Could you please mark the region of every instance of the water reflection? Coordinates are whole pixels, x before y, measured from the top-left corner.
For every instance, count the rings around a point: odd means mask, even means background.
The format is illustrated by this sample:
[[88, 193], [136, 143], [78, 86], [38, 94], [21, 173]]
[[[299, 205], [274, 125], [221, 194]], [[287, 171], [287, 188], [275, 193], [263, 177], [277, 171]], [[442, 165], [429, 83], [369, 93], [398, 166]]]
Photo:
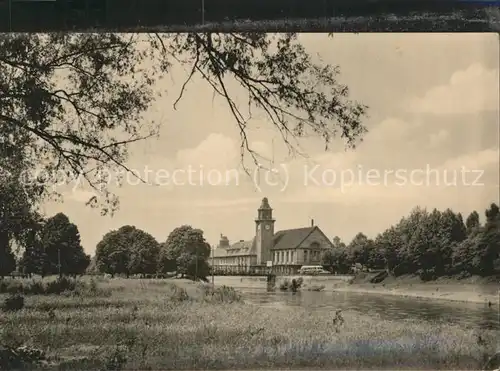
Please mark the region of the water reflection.
[[366, 315], [375, 314], [388, 319], [418, 319], [428, 321], [436, 321], [459, 324], [465, 327], [476, 328], [491, 328], [500, 329], [498, 318], [498, 303], [489, 308], [487, 304], [467, 303], [462, 303], [447, 301], [439, 301], [382, 295], [371, 295], [343, 292], [311, 292], [307, 291], [295, 293], [281, 292], [270, 293], [261, 288], [248, 288], [238, 288], [243, 294], [245, 301], [263, 306], [268, 306], [277, 308], [298, 306], [305, 307], [313, 311], [333, 312], [337, 309], [358, 311]]

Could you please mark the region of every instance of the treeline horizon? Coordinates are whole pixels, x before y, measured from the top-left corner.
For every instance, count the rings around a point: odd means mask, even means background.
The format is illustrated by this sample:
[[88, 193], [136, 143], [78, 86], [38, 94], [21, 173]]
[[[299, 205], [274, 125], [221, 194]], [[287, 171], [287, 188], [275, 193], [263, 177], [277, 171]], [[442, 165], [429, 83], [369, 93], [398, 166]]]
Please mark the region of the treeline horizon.
[[[479, 213], [473, 210], [464, 221], [463, 215], [448, 209], [442, 211], [435, 209], [431, 211], [421, 207], [416, 207], [398, 222], [372, 239], [359, 232], [347, 245], [338, 237], [332, 238], [334, 247], [323, 254], [322, 264], [333, 272], [349, 273], [353, 265], [379, 270], [384, 270], [393, 275], [416, 274], [423, 280], [432, 280], [442, 276], [454, 276], [462, 278], [474, 275], [485, 276], [500, 275], [500, 212], [497, 203], [492, 203], [484, 212], [485, 222], [481, 225]], [[163, 242], [159, 242], [149, 233], [129, 224], [106, 233], [98, 244], [93, 257], [85, 253], [81, 244], [78, 228], [65, 214], [59, 213], [46, 219], [42, 219], [27, 235], [28, 241], [24, 250], [17, 258], [11, 249], [0, 249], [0, 277], [8, 276], [16, 271], [25, 276], [37, 275], [44, 276], [57, 274], [62, 275], [102, 274], [119, 275], [164, 276], [174, 271], [184, 276], [204, 278], [211, 273], [209, 265], [210, 246], [205, 239], [203, 231], [186, 224], [174, 229]]]
[[483, 212], [486, 218], [484, 224], [480, 224], [480, 217], [478, 211], [472, 211], [464, 221], [462, 214], [454, 212], [449, 208], [443, 211], [436, 209], [429, 211], [425, 208], [415, 207], [410, 214], [372, 239], [360, 232], [347, 245], [337, 236], [333, 240], [334, 247], [325, 252], [322, 258], [323, 265], [334, 271], [341, 273], [349, 272], [352, 266], [356, 265], [377, 270], [385, 270], [396, 277], [406, 274], [416, 274], [424, 281], [436, 279], [443, 276], [454, 276], [462, 278], [474, 275], [485, 276], [500, 275], [500, 213], [497, 203], [493, 203]]
[[78, 227], [63, 213], [59, 213], [49, 218], [41, 217], [26, 230], [23, 237], [25, 247], [21, 254], [15, 253], [9, 243], [0, 246], [0, 277], [2, 278], [16, 272], [26, 276], [37, 274], [43, 277], [51, 275], [70, 276], [83, 275], [91, 262], [91, 256], [85, 253], [81, 243]]
[[[202, 0], [151, 0], [147, 1], [131, 0], [63, 0], [39, 2], [12, 2], [9, 9], [8, 0], [0, 1], [0, 25], [4, 28], [0, 31], [9, 31], [11, 26], [13, 31], [47, 31], [81, 29], [93, 27], [111, 29], [137, 27], [148, 27], [172, 25], [196, 25], [202, 22]], [[474, 18], [484, 4], [461, 2], [441, 2], [406, 0], [394, 1], [373, 1], [367, 0], [354, 2], [346, 0], [333, 2], [328, 0], [275, 0], [271, 1], [263, 0], [244, 1], [240, 0], [204, 0], [204, 19], [206, 23], [220, 23], [235, 20], [250, 20], [254, 21], [292, 19], [322, 19], [336, 17], [364, 17], [385, 14], [400, 16], [409, 16], [424, 12], [449, 13], [460, 11], [465, 12], [468, 17]]]

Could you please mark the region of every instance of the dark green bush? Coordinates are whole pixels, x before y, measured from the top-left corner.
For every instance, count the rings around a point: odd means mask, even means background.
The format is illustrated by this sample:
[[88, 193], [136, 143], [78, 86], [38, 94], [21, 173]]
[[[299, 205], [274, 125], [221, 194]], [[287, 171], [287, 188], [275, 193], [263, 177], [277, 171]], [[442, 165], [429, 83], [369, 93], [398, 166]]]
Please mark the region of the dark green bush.
[[0, 280], [0, 293], [31, 295], [53, 295], [76, 296], [108, 296], [111, 294], [110, 290], [104, 290], [99, 288], [95, 280], [91, 279], [90, 283], [65, 277], [54, 280], [43, 281], [37, 280], [28, 281], [12, 280]]
[[24, 346], [14, 347], [8, 345], [4, 346], [0, 345], [0, 370], [29, 369], [36, 365], [41, 363], [46, 360], [45, 354], [42, 350], [32, 347], [28, 346]]
[[5, 298], [2, 306], [2, 310], [6, 312], [9, 311], [17, 311], [23, 309], [24, 305], [24, 298], [21, 294], [17, 293], [13, 294], [12, 294], [6, 298]]
[[203, 286], [204, 291], [204, 295], [205, 301], [216, 303], [226, 303], [241, 302], [241, 296], [233, 287], [223, 286], [214, 288], [208, 285]]
[[76, 280], [72, 280], [68, 278], [64, 277], [61, 277], [57, 279], [56, 280], [47, 282], [45, 292], [47, 294], [60, 294], [67, 291], [75, 291], [77, 284]]

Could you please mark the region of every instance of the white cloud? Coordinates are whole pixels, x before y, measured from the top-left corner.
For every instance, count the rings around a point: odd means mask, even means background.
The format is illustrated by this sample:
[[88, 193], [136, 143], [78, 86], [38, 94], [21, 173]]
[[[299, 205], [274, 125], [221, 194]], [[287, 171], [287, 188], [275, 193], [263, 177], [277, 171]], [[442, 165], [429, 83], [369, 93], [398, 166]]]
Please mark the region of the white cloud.
[[498, 169], [500, 161], [499, 158], [499, 148], [490, 148], [478, 152], [457, 157], [446, 161], [442, 164], [441, 169], [458, 170], [463, 167], [469, 170], [483, 170], [489, 167], [493, 167]]
[[214, 199], [198, 199], [183, 201], [174, 204], [177, 206], [186, 207], [207, 208], [226, 209], [224, 208], [230, 209], [236, 206], [240, 206], [240, 209], [246, 209], [245, 205], [257, 205], [261, 203], [261, 198], [252, 198], [222, 199]]
[[378, 145], [380, 145], [388, 141], [388, 140], [401, 141], [404, 137], [408, 135], [411, 124], [400, 119], [394, 118], [387, 118], [371, 129], [370, 129], [366, 136], [366, 141], [374, 142]]
[[178, 151], [175, 162], [177, 168], [192, 171], [194, 175], [199, 182], [203, 181], [207, 183], [219, 182], [229, 183], [239, 177], [240, 167], [240, 153], [235, 141], [229, 137], [218, 133], [212, 133], [195, 148], [187, 149]]
[[384, 202], [385, 204], [392, 201], [397, 202], [398, 199], [409, 198], [409, 193], [407, 187], [403, 186], [389, 185], [372, 185], [354, 184], [341, 187], [330, 187], [326, 186], [316, 187], [305, 187], [300, 191], [289, 194], [282, 199], [283, 202], [292, 203], [302, 203], [307, 204], [312, 203], [352, 205], [367, 204], [371, 204]]
[[390, 117], [383, 120], [376, 125], [368, 128], [368, 132], [365, 136], [363, 141], [356, 150], [356, 153], [361, 157], [371, 159], [378, 159], [383, 161], [386, 159], [380, 157], [386, 153], [386, 149], [389, 148], [394, 151], [398, 151], [404, 149], [408, 151], [410, 144], [416, 139], [410, 135], [419, 124], [402, 120], [397, 118]]
[[[403, 169], [385, 169], [378, 171], [371, 169], [349, 176], [344, 177], [344, 181], [339, 177], [336, 184], [310, 184], [287, 194], [282, 198], [282, 202], [295, 203], [331, 203], [347, 205], [372, 204], [378, 204], [382, 202], [386, 205], [395, 205], [401, 203], [411, 206], [420, 204], [425, 205], [453, 205], [457, 199], [466, 198], [477, 198], [480, 192], [481, 198], [494, 197], [498, 192], [498, 180], [493, 184], [492, 178], [498, 179], [499, 158], [498, 149], [489, 149], [448, 160], [441, 165], [436, 167], [425, 165], [421, 168]], [[463, 168], [469, 170], [463, 176], [462, 172]], [[490, 177], [491, 173], [498, 176]]]
[[257, 158], [262, 157], [266, 160], [271, 161], [273, 160], [273, 149], [269, 144], [262, 141], [253, 141], [249, 146], [251, 150], [255, 152]]
[[449, 132], [444, 129], [442, 129], [436, 133], [431, 133], [430, 136], [430, 144], [433, 148], [442, 144], [447, 140], [449, 136]]
[[435, 87], [429, 90], [423, 97], [415, 98], [409, 102], [409, 107], [411, 111], [418, 113], [445, 114], [467, 114], [488, 111], [498, 111], [499, 107], [499, 73], [498, 69], [489, 70], [485, 68], [480, 64], [473, 64], [468, 69], [455, 72], [452, 76], [448, 84]]
[[177, 156], [177, 161], [180, 166], [197, 168], [202, 167], [206, 169], [226, 170], [235, 168], [238, 164], [238, 157], [239, 151], [234, 140], [224, 135], [216, 133], [212, 133], [195, 148], [187, 149], [178, 151]]

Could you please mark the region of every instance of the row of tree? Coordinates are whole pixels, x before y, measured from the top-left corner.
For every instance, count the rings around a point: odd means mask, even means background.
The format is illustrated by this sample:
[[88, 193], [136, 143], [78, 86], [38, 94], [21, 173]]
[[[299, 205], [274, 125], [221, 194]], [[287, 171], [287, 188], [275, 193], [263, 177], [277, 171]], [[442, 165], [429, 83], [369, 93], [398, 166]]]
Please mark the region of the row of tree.
[[359, 264], [367, 268], [384, 269], [396, 276], [407, 274], [418, 274], [422, 279], [426, 280], [448, 275], [468, 276], [473, 275], [488, 276], [500, 274], [500, 214], [498, 205], [494, 203], [485, 211], [486, 221], [481, 225], [479, 214], [474, 210], [464, 221], [461, 214], [448, 209], [444, 211], [434, 210], [430, 212], [425, 209], [417, 207], [408, 216], [401, 219], [396, 225], [392, 226], [372, 239], [359, 232], [347, 246], [337, 237], [333, 238], [334, 247], [324, 253], [323, 264], [338, 272], [348, 272], [353, 265]]
[[[46, 219], [29, 209], [28, 204], [23, 205], [23, 198], [13, 190], [3, 193], [4, 201], [0, 206], [0, 277], [8, 275], [16, 270], [25, 275], [37, 274], [43, 276], [54, 274], [67, 275], [83, 274], [86, 270], [113, 275], [144, 275], [167, 274], [174, 271], [187, 276], [205, 278], [209, 272], [208, 260], [211, 248], [204, 238], [203, 231], [184, 225], [173, 230], [165, 242], [160, 243], [149, 233], [128, 225], [107, 233], [99, 243], [92, 264], [89, 255], [85, 254], [81, 244], [78, 228], [62, 213]], [[448, 209], [444, 211], [435, 210], [431, 211], [417, 207], [406, 217], [372, 239], [359, 232], [347, 246], [337, 236], [333, 240], [334, 247], [323, 255], [323, 264], [335, 271], [347, 273], [355, 264], [374, 269], [384, 269], [396, 276], [404, 274], [418, 274], [423, 279], [432, 279], [446, 275], [470, 275], [491, 276], [500, 273], [500, 208], [494, 203], [485, 212], [485, 223], [481, 225], [479, 214], [474, 210], [464, 221], [461, 214]], [[12, 249], [16, 245], [22, 248], [22, 252]]]
[[[97, 245], [96, 254], [92, 260], [83, 250], [78, 229], [65, 214], [59, 213], [49, 218], [45, 219], [34, 213], [27, 212], [23, 214], [19, 213], [16, 218], [5, 218], [12, 223], [0, 223], [0, 238], [4, 238], [0, 246], [0, 278], [16, 272], [28, 276], [35, 274], [43, 276], [54, 275], [80, 275], [86, 273], [106, 273], [112, 275], [146, 275], [167, 274], [174, 271], [183, 275], [205, 279], [209, 272], [208, 259], [210, 255], [210, 246], [206, 241], [201, 230], [184, 225], [173, 230], [165, 242], [159, 243], [152, 235], [133, 226], [126, 225], [117, 230], [108, 232]], [[23, 222], [19, 220], [22, 215], [27, 216]], [[12, 213], [0, 207], [0, 211]], [[21, 225], [25, 230], [18, 230]], [[10, 203], [3, 203], [4, 207]]]
[[[63, 275], [76, 275], [85, 273], [90, 261], [90, 256], [85, 253], [81, 244], [79, 231], [76, 225], [70, 222], [67, 216], [63, 213], [59, 213], [47, 219], [41, 217], [37, 220], [31, 220], [29, 226], [25, 220], [24, 227], [30, 226], [25, 229], [20, 237], [14, 239], [16, 232], [14, 226], [18, 225], [12, 221], [11, 226], [2, 225], [2, 234], [3, 240], [0, 244], [0, 278], [9, 275], [16, 271], [23, 275], [30, 276], [34, 274], [44, 276], [56, 274]], [[17, 245], [18, 249], [13, 248]]]
[[209, 266], [207, 262], [210, 255], [210, 246], [206, 241], [201, 230], [187, 225], [180, 226], [172, 231], [165, 242], [160, 243], [150, 234], [133, 226], [127, 225], [117, 230], [109, 231], [98, 244], [92, 268], [94, 272], [106, 273], [113, 276], [118, 274], [127, 276], [134, 275], [154, 275], [159, 274], [166, 275], [171, 272], [196, 278], [205, 278], [209, 272]]

